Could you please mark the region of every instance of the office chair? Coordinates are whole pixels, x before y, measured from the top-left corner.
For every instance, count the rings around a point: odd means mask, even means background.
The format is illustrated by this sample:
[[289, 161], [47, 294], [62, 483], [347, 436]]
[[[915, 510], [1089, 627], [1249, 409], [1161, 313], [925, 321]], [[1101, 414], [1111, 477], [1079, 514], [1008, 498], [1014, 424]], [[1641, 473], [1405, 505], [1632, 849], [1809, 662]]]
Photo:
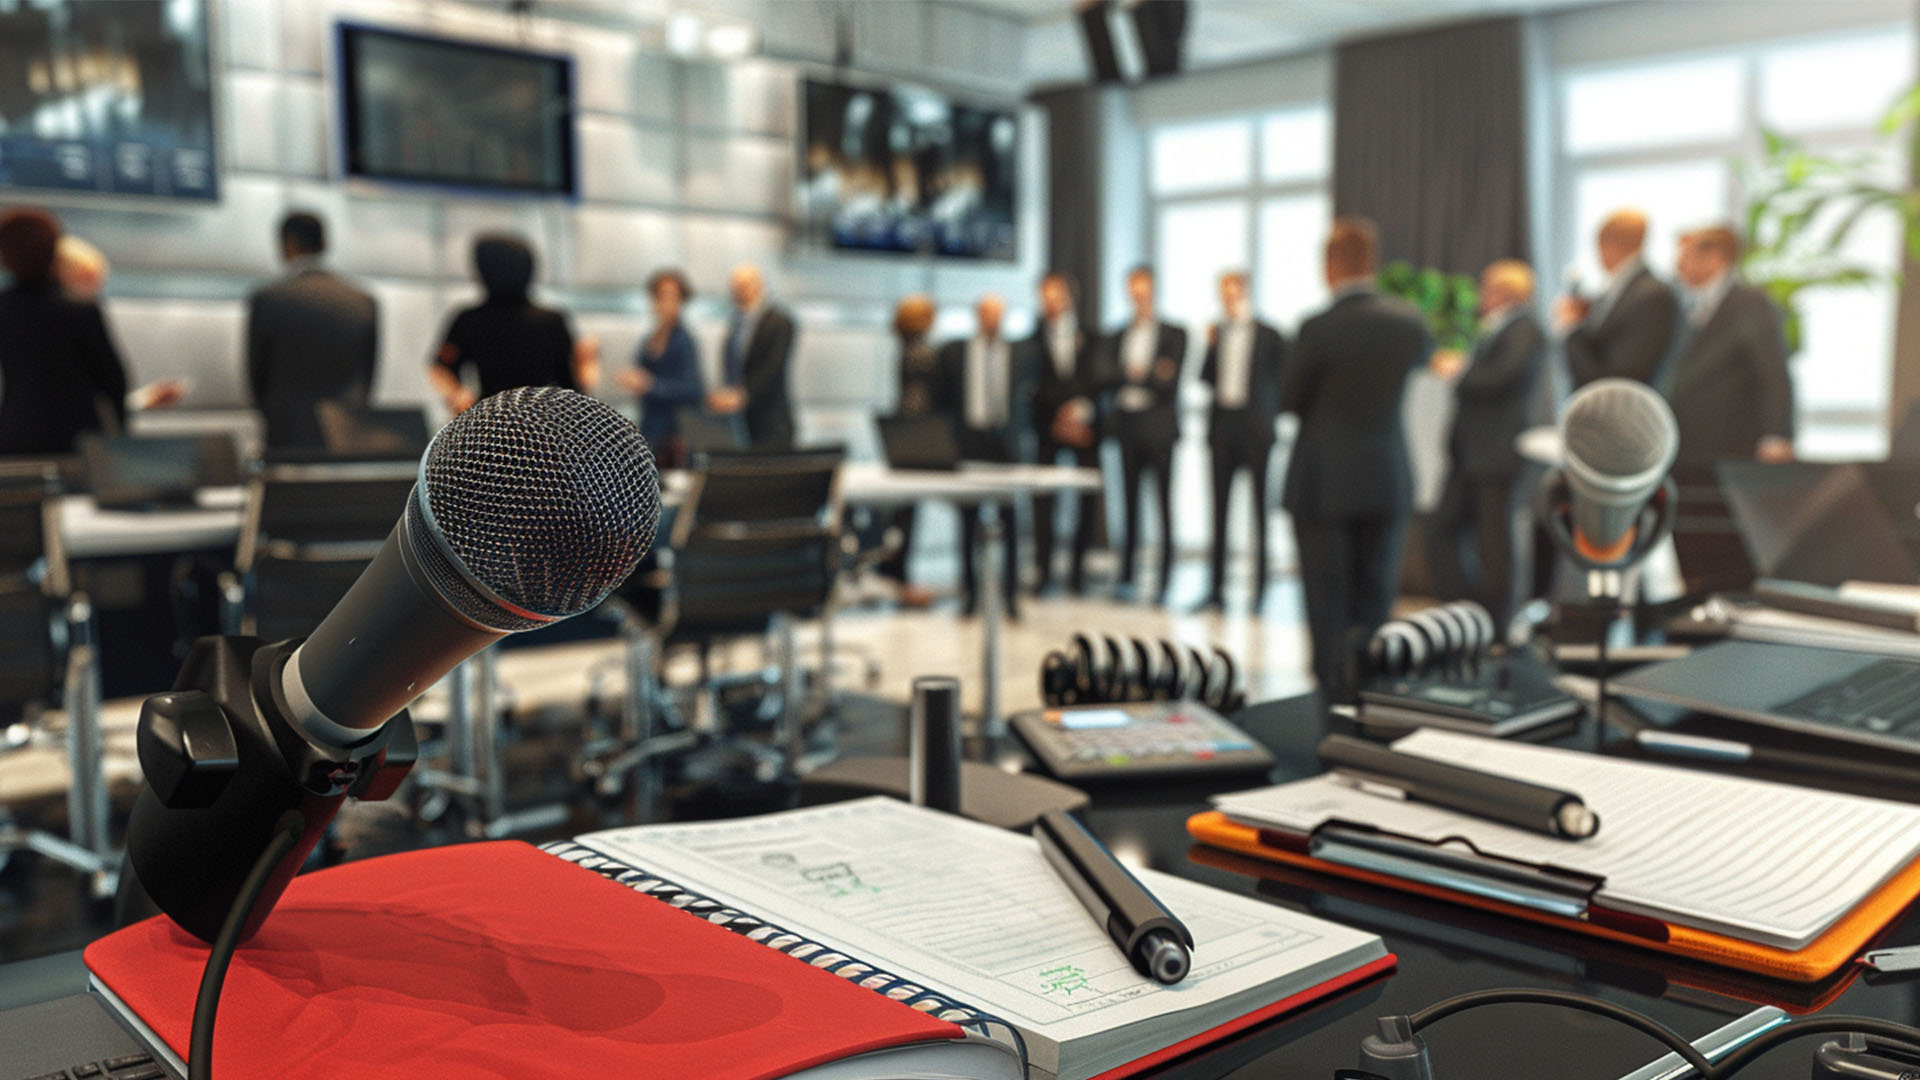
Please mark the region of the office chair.
[[698, 408], [681, 408], [676, 414], [687, 454], [691, 457], [709, 453], [721, 453], [746, 450], [749, 441], [743, 417], [737, 414], [712, 414]]
[[[100, 712], [100, 679], [89, 598], [73, 589], [58, 526], [58, 471], [50, 465], [37, 471], [24, 468], [0, 481], [0, 725], [0, 752], [36, 742], [58, 740], [66, 750], [69, 772], [67, 836], [20, 828], [0, 805], [0, 865], [16, 850], [33, 850], [90, 876], [94, 897], [110, 896], [117, 887], [117, 855], [109, 845], [109, 807], [104, 772], [104, 743]], [[55, 734], [43, 727], [44, 709], [57, 693], [65, 715], [65, 729]]]
[[842, 556], [839, 471], [845, 450], [834, 447], [771, 453], [708, 453], [695, 458], [699, 500], [696, 512], [680, 514], [674, 531], [674, 578], [680, 613], [668, 644], [689, 643], [699, 650], [701, 684], [717, 718], [720, 691], [729, 680], [714, 679], [710, 662], [712, 645], [728, 638], [772, 635], [776, 657], [774, 671], [748, 674], [743, 681], [763, 686], [759, 716], [775, 715], [774, 744], [792, 765], [802, 750], [802, 674], [794, 653], [794, 620], [812, 618], [831, 620], [834, 588]]

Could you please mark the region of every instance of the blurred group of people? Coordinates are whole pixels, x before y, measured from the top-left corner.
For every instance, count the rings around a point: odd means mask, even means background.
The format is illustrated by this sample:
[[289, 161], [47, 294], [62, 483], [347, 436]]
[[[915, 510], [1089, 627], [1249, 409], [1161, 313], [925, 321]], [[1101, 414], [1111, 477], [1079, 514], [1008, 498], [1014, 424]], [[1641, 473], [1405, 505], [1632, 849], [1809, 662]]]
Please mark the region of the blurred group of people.
[[[9, 277], [0, 308], [0, 454], [54, 456], [74, 453], [82, 434], [124, 432], [129, 411], [176, 404], [190, 389], [184, 380], [168, 379], [130, 390], [122, 357], [98, 302], [107, 274], [107, 259], [42, 208], [16, 208], [0, 214], [0, 263]], [[244, 341], [245, 386], [263, 422], [266, 452], [313, 450], [324, 445], [316, 408], [325, 401], [358, 408], [371, 402], [378, 374], [380, 319], [376, 298], [327, 266], [327, 227], [316, 214], [297, 210], [282, 218], [277, 237], [285, 272], [249, 296]], [[793, 317], [770, 299], [759, 267], [742, 263], [729, 276], [733, 309], [726, 335], [720, 385], [708, 389], [683, 313], [693, 292], [683, 272], [660, 269], [645, 284], [656, 314], [654, 327], [614, 383], [641, 401], [644, 432], [665, 465], [685, 460], [682, 419], [689, 412], [720, 418], [741, 445], [766, 448], [790, 447], [795, 435], [788, 374], [796, 335]], [[450, 317], [428, 366], [428, 381], [455, 414], [482, 397], [521, 385], [550, 385], [591, 393], [601, 377], [598, 342], [575, 333], [567, 313], [533, 299], [538, 257], [524, 237], [488, 232], [473, 241], [473, 267], [483, 299]]]

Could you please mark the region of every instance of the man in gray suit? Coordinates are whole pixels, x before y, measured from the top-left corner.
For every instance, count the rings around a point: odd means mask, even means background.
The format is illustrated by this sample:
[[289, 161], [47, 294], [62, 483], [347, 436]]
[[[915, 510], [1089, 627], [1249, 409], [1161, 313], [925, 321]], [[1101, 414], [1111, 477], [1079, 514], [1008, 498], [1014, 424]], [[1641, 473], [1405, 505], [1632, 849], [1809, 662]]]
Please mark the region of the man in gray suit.
[[320, 449], [324, 443], [315, 407], [327, 399], [350, 405], [364, 404], [371, 393], [377, 360], [377, 305], [373, 298], [320, 265], [326, 246], [324, 225], [315, 214], [293, 211], [282, 221], [279, 232], [282, 255], [289, 270], [285, 277], [256, 291], [250, 299], [246, 335], [247, 374], [254, 405], [264, 417], [268, 450]]
[[1396, 593], [1413, 489], [1401, 408], [1408, 376], [1431, 357], [1434, 345], [1421, 315], [1411, 305], [1379, 294], [1375, 286], [1378, 246], [1376, 228], [1365, 217], [1337, 217], [1325, 246], [1325, 276], [1332, 295], [1327, 308], [1303, 322], [1284, 374], [1281, 410], [1298, 415], [1299, 429], [1286, 476], [1283, 504], [1293, 519], [1315, 674], [1325, 701], [1352, 702], [1357, 692], [1352, 669], [1355, 646], [1386, 620]]
[[1603, 377], [1625, 377], [1653, 385], [1659, 379], [1674, 346], [1679, 325], [1679, 302], [1672, 289], [1646, 269], [1642, 256], [1647, 224], [1644, 213], [1627, 208], [1610, 215], [1598, 233], [1598, 255], [1608, 278], [1598, 297], [1563, 296], [1556, 308], [1556, 329], [1565, 336], [1564, 348], [1572, 390]]
[[1788, 371], [1782, 315], [1763, 290], [1738, 280], [1734, 271], [1740, 243], [1731, 227], [1713, 225], [1682, 236], [1676, 270], [1687, 291], [1685, 327], [1678, 357], [1664, 388], [1680, 428], [1679, 464], [1703, 465], [1722, 458], [1756, 458], [1767, 461], [1791, 460], [1794, 425], [1793, 385]]
[[[1456, 408], [1448, 442], [1449, 468], [1442, 495], [1427, 524], [1428, 558], [1439, 596], [1445, 600], [1474, 599], [1483, 604], [1503, 628], [1513, 606], [1514, 521], [1520, 479], [1526, 464], [1515, 448], [1515, 440], [1528, 426], [1530, 406], [1546, 349], [1546, 337], [1532, 310], [1536, 276], [1525, 262], [1509, 259], [1495, 262], [1483, 272], [1480, 292], [1481, 332], [1453, 387]], [[1471, 570], [1463, 558], [1469, 535], [1475, 552]], [[1440, 359], [1436, 354], [1436, 373], [1449, 375]]]

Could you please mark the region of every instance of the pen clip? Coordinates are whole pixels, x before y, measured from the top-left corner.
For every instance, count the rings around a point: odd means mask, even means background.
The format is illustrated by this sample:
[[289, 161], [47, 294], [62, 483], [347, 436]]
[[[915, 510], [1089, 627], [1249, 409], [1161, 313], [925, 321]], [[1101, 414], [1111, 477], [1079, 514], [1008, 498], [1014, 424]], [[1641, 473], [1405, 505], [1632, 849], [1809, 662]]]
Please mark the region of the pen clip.
[[1858, 960], [1862, 965], [1880, 974], [1909, 974], [1920, 972], [1920, 945], [1885, 947], [1866, 951]]

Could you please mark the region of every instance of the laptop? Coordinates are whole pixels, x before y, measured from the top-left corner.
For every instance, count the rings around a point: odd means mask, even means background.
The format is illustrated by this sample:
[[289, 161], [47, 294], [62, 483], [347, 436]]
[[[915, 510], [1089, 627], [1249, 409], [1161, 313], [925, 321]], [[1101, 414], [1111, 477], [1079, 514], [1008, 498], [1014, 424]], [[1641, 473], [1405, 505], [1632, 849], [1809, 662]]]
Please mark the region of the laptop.
[[1726, 460], [1718, 465], [1721, 487], [1741, 537], [1760, 576], [1832, 587], [1847, 581], [1920, 582], [1913, 552], [1887, 507], [1902, 476], [1885, 470], [1871, 474], [1859, 464], [1766, 463]]
[[336, 401], [322, 401], [316, 405], [316, 414], [328, 456], [361, 460], [415, 460], [423, 454], [431, 438], [425, 414], [418, 408], [377, 408], [348, 406]]
[[90, 435], [83, 438], [82, 448], [87, 484], [98, 506], [104, 509], [169, 509], [194, 508], [199, 488], [230, 487], [241, 483], [238, 456], [232, 436], [221, 434], [152, 437], [116, 435]]
[[1653, 701], [1772, 728], [1888, 750], [1920, 754], [1920, 661], [1877, 654], [1735, 639], [1700, 649], [1685, 657], [1641, 667], [1609, 681], [1611, 691], [1622, 697]]
[[915, 416], [883, 416], [876, 419], [881, 446], [887, 463], [891, 468], [939, 471], [955, 471], [960, 467], [961, 455], [951, 419], [940, 415]]

